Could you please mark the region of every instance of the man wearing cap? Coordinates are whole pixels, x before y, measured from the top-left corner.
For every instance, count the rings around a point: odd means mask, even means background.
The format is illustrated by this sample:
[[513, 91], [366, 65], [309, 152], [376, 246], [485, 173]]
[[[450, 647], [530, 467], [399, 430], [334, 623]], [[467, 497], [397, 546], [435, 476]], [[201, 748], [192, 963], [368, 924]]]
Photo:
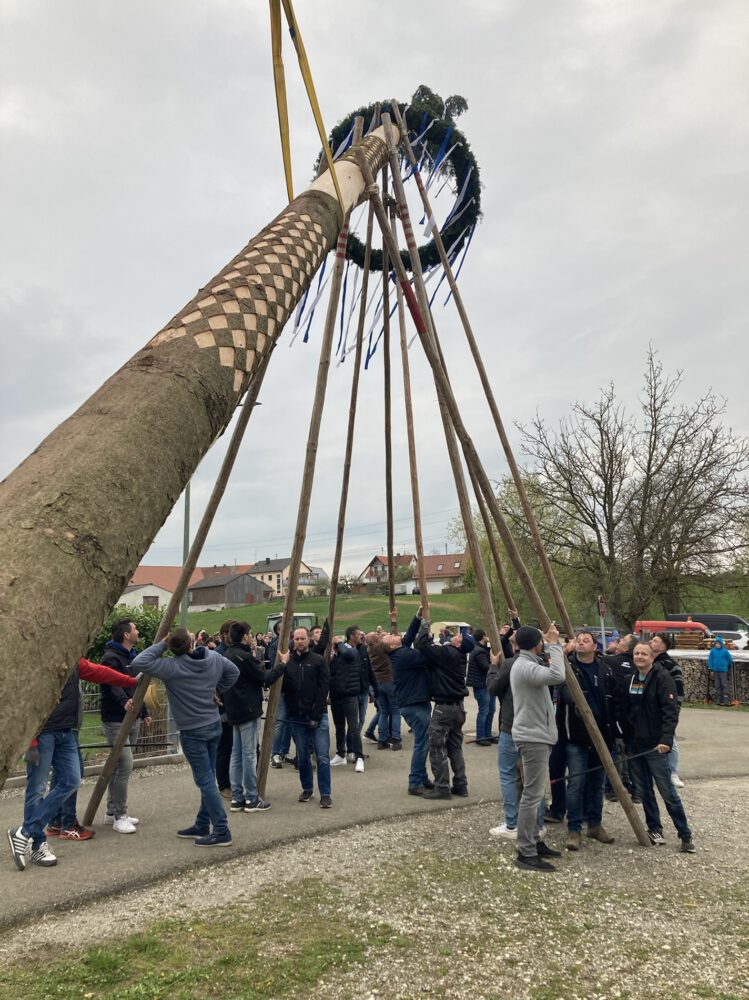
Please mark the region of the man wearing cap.
[[545, 635], [534, 626], [523, 626], [516, 631], [515, 638], [519, 651], [513, 665], [510, 680], [514, 706], [512, 737], [523, 763], [524, 785], [519, 807], [517, 829], [518, 856], [514, 864], [521, 869], [551, 871], [556, 868], [544, 858], [561, 856], [561, 852], [550, 849], [539, 837], [541, 826], [539, 807], [544, 795], [551, 747], [556, 743], [558, 736], [550, 688], [563, 682], [565, 678], [564, 659], [556, 626], [552, 623]]

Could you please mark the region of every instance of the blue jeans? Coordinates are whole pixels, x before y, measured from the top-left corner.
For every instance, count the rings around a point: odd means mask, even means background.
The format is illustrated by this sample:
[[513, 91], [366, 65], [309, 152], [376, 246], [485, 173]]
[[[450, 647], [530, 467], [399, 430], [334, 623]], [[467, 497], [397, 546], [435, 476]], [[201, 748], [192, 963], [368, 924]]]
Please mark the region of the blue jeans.
[[401, 716], [396, 697], [395, 683], [391, 681], [379, 686], [379, 694], [378, 699], [380, 712], [379, 717], [379, 734], [378, 738], [380, 742], [385, 742], [390, 739], [401, 740]]
[[678, 775], [680, 759], [680, 750], [676, 734], [674, 734], [671, 751], [668, 755], [668, 759], [669, 771], [671, 775]]
[[201, 794], [201, 804], [195, 820], [195, 827], [208, 834], [212, 825], [213, 833], [224, 836], [228, 831], [228, 822], [216, 781], [215, 769], [217, 752], [222, 732], [222, 724], [217, 718], [215, 723], [206, 726], [180, 732], [180, 741], [183, 752], [192, 770], [194, 781]]
[[[510, 829], [516, 829], [518, 820], [519, 799], [518, 780], [518, 767], [519, 753], [510, 733], [501, 730], [499, 736], [498, 755], [499, 777], [506, 826]], [[543, 799], [539, 808], [539, 825], [543, 827], [543, 815], [545, 811], [545, 803]]]
[[286, 702], [283, 694], [280, 694], [278, 702], [272, 747], [272, 756], [278, 755], [283, 756], [288, 754], [290, 749], [291, 735], [291, 728], [288, 723], [288, 716]]
[[487, 740], [491, 738], [492, 734], [492, 728], [496, 704], [496, 697], [490, 694], [485, 687], [473, 687], [473, 694], [478, 706], [478, 710], [476, 724], [476, 740]]
[[604, 781], [605, 773], [597, 753], [594, 749], [566, 743], [566, 758], [568, 771], [566, 797], [568, 828], [571, 831], [581, 832], [584, 821], [590, 829], [601, 826], [603, 810]]
[[316, 756], [318, 788], [321, 797], [331, 795], [331, 779], [329, 749], [329, 727], [327, 712], [316, 728], [310, 728], [308, 715], [290, 716], [288, 720], [297, 749], [300, 782], [304, 791], [312, 792], [314, 783], [314, 774], [310, 759], [313, 751]]
[[[359, 709], [359, 725], [360, 733], [362, 732], [366, 718], [367, 711], [369, 703], [369, 690], [359, 695], [358, 701]], [[348, 753], [354, 752], [353, 741], [352, 736], [349, 730], [346, 737], [346, 748]]]
[[685, 840], [691, 839], [691, 834], [682, 802], [672, 782], [668, 762], [668, 754], [662, 754], [652, 750], [640, 756], [643, 748], [631, 745], [626, 748], [630, 755], [629, 768], [636, 792], [642, 801], [647, 826], [649, 830], [662, 833], [661, 818], [654, 790], [654, 782], [662, 798], [680, 839]]
[[233, 725], [233, 745], [230, 763], [230, 778], [232, 797], [234, 801], [252, 800], [258, 797], [256, 774], [257, 756], [257, 746], [260, 724], [260, 718], [256, 718], [241, 725]]
[[409, 788], [415, 788], [422, 787], [428, 779], [426, 768], [426, 762], [428, 751], [428, 733], [431, 716], [431, 703], [426, 702], [404, 706], [401, 710], [402, 716], [413, 731], [414, 741], [408, 782]]
[[[78, 788], [76, 788], [61, 805], [56, 813], [52, 818], [50, 822], [64, 830], [70, 829], [77, 820], [77, 800]], [[50, 784], [50, 791], [58, 784], [57, 771], [53, 768]], [[81, 775], [83, 777], [84, 769], [84, 760], [80, 748], [78, 750]], [[78, 743], [78, 734], [74, 731], [76, 738]]]
[[[37, 766], [27, 765], [27, 783], [25, 792], [23, 830], [26, 835], [32, 837], [34, 850], [46, 840], [45, 826], [58, 812], [63, 804], [73, 792], [77, 791], [81, 781], [80, 756], [76, 732], [71, 729], [57, 731], [40, 733], [37, 738], [40, 761]], [[56, 783], [45, 797], [50, 771], [54, 767], [56, 775]]]

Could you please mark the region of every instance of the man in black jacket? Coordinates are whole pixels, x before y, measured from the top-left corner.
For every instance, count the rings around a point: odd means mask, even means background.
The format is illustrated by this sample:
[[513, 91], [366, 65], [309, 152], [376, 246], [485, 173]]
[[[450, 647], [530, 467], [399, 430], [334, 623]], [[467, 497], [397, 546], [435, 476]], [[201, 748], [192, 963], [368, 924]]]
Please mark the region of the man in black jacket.
[[[136, 832], [139, 820], [128, 813], [128, 785], [133, 766], [133, 749], [138, 741], [141, 718], [148, 727], [151, 721], [144, 703], [139, 718], [133, 725], [122, 749], [109, 783], [105, 823], [113, 826], [114, 831], [123, 834], [131, 834]], [[135, 648], [140, 638], [139, 631], [131, 619], [123, 618], [113, 624], [110, 639], [107, 643], [100, 663], [120, 672], [135, 677], [136, 673], [131, 667], [131, 662], [137, 654]], [[126, 712], [131, 711], [136, 685], [135, 679], [131, 688], [119, 688], [104, 684], [101, 687], [100, 711], [104, 734], [110, 746], [114, 745]]]
[[272, 805], [258, 795], [256, 772], [258, 741], [263, 702], [263, 688], [268, 687], [284, 673], [284, 665], [266, 669], [253, 653], [251, 626], [246, 622], [235, 622], [230, 625], [229, 636], [230, 644], [222, 654], [239, 668], [239, 680], [221, 696], [227, 721], [233, 728], [233, 744], [230, 765], [230, 778], [232, 795], [229, 809], [233, 812], [253, 812], [267, 810]]
[[282, 694], [286, 701], [288, 720], [297, 749], [299, 772], [302, 790], [298, 801], [307, 803], [313, 796], [313, 773], [310, 757], [312, 752], [316, 754], [318, 786], [321, 808], [332, 808], [329, 748], [329, 731], [327, 705], [330, 678], [329, 669], [322, 656], [312, 652], [309, 647], [309, 634], [306, 628], [300, 627], [293, 632], [293, 651], [279, 655], [280, 661], [286, 665], [282, 688]]
[[[581, 848], [583, 820], [587, 825], [587, 837], [606, 844], [613, 843], [615, 838], [608, 833], [602, 825], [604, 782], [605, 772], [567, 684], [560, 685], [557, 712], [557, 728], [564, 733], [568, 774], [566, 795], [568, 829], [567, 850], [577, 851]], [[569, 656], [569, 662], [597, 724], [608, 746], [612, 746], [616, 734], [615, 724], [618, 706], [616, 682], [613, 671], [598, 652], [596, 639], [590, 632], [580, 631], [575, 638], [574, 650]]]
[[347, 730], [356, 764], [355, 769], [357, 773], [364, 773], [364, 758], [359, 717], [359, 697], [362, 684], [362, 660], [358, 649], [364, 636], [358, 626], [349, 626], [345, 633], [345, 641], [340, 635], [333, 638], [334, 653], [330, 662], [330, 697], [331, 711], [335, 728], [336, 753], [330, 762], [332, 766], [345, 766], [347, 762]]
[[492, 728], [496, 699], [487, 689], [486, 682], [487, 674], [491, 664], [488, 638], [484, 629], [475, 629], [473, 635], [476, 644], [468, 660], [467, 683], [468, 687], [472, 688], [478, 708], [476, 723], [476, 734], [475, 745], [482, 747], [490, 747], [494, 741], [492, 737]]
[[695, 853], [695, 848], [682, 802], [670, 778], [668, 760], [678, 719], [678, 701], [674, 681], [666, 669], [654, 663], [654, 654], [649, 644], [641, 642], [635, 646], [633, 654], [635, 670], [631, 679], [626, 706], [625, 733], [631, 775], [643, 805], [649, 837], [658, 846], [665, 844], [659, 810], [653, 786], [654, 782], [663, 799], [682, 844], [681, 849], [683, 853]]
[[[467, 655], [474, 647], [473, 638], [458, 633], [443, 645], [434, 643], [429, 630], [429, 621], [423, 620], [415, 645], [424, 656], [429, 674], [429, 684], [434, 707], [429, 727], [429, 756], [434, 777], [435, 787], [424, 792], [423, 798], [448, 799], [453, 794], [464, 797], [468, 795], [467, 780], [462, 747], [463, 739], [462, 728], [466, 717], [462, 701], [468, 692], [465, 684]], [[450, 783], [450, 765], [453, 772], [452, 787]]]

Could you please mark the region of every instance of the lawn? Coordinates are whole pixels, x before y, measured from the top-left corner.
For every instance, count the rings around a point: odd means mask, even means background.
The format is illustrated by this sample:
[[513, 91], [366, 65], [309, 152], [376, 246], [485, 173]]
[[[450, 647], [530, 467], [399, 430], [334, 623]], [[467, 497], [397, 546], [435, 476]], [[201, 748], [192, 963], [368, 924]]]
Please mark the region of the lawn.
[[[389, 620], [388, 598], [384, 596], [357, 596], [339, 595], [336, 602], [335, 626], [338, 631], [351, 624], [356, 624], [365, 630], [373, 630], [378, 624], [387, 629]], [[192, 613], [188, 615], [188, 627], [192, 632], [203, 628], [212, 633], [217, 632], [222, 622], [232, 617], [248, 621], [254, 631], [265, 631], [267, 615], [283, 611], [283, 603], [278, 601], [255, 605], [245, 605], [223, 610]], [[473, 625], [481, 624], [478, 596], [475, 592], [454, 594], [432, 595], [429, 601], [431, 620], [466, 621]], [[318, 599], [299, 599], [295, 605], [295, 611], [315, 613], [321, 625], [328, 613], [328, 598]], [[399, 624], [404, 630], [419, 606], [420, 597], [398, 597]]]

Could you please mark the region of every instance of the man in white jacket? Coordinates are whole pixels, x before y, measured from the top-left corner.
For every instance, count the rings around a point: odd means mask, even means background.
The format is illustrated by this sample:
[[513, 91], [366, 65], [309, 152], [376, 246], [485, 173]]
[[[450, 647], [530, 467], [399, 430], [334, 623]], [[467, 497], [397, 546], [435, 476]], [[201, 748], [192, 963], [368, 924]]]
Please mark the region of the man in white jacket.
[[539, 816], [539, 805], [544, 796], [551, 747], [557, 742], [557, 730], [550, 688], [565, 681], [565, 664], [557, 628], [553, 623], [545, 635], [537, 627], [523, 626], [514, 633], [519, 652], [514, 662], [510, 677], [514, 706], [512, 737], [522, 760], [524, 785], [519, 807], [517, 830], [518, 856], [514, 864], [521, 869], [544, 871], [554, 871], [555, 867], [544, 858], [559, 857], [562, 853], [549, 848], [539, 837], [541, 823]]

